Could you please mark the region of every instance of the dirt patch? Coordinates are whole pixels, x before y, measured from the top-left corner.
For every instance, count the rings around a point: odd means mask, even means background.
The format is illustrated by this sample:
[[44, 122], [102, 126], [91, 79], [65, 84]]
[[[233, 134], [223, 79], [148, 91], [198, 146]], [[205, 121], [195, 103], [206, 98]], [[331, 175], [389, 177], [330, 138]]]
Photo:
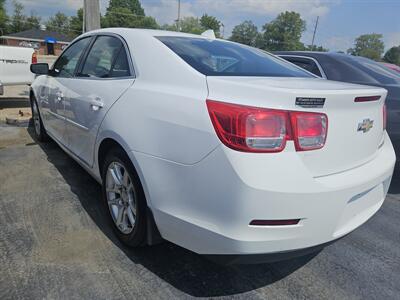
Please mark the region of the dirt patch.
[[[8, 122], [13, 122], [18, 125], [23, 122], [27, 123], [32, 116], [31, 113], [31, 109], [29, 108], [3, 108], [5, 109], [0, 109], [0, 123], [6, 123], [11, 124]], [[8, 119], [9, 121], [6, 120]]]

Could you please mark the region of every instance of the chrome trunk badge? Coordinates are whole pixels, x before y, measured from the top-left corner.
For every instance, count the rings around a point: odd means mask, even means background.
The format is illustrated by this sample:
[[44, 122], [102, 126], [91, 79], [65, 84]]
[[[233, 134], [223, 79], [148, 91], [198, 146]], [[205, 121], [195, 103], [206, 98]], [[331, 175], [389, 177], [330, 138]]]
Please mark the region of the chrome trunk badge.
[[368, 132], [373, 126], [374, 121], [369, 119], [368, 117], [368, 119], [364, 119], [363, 122], [362, 122], [358, 124], [358, 128], [357, 131], [362, 131], [364, 133]]

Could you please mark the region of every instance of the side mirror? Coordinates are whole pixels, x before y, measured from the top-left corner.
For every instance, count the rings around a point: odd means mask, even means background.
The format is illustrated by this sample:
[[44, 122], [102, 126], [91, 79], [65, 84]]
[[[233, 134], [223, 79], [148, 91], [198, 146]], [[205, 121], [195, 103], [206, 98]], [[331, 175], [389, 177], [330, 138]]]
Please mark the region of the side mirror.
[[38, 63], [34, 64], [31, 64], [30, 67], [30, 71], [35, 74], [40, 75], [45, 75], [49, 73], [49, 67], [47, 63]]

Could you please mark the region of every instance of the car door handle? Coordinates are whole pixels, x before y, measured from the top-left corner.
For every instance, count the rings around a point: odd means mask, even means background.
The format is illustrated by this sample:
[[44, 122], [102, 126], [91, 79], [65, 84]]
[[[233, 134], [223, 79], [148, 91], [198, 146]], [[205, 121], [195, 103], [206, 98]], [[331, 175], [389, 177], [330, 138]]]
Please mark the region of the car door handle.
[[62, 101], [64, 97], [63, 93], [61, 91], [57, 91], [55, 95], [56, 95], [56, 102], [58, 103]]
[[90, 105], [93, 111], [96, 111], [102, 108], [103, 108], [104, 104], [101, 100], [100, 98], [95, 98], [97, 99], [94, 99], [90, 101]]

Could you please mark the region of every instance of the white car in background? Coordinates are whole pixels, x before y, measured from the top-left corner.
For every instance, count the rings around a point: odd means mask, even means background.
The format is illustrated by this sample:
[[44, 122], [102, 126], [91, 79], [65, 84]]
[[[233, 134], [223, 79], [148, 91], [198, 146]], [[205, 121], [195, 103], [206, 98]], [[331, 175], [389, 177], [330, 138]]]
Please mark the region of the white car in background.
[[4, 91], [4, 86], [17, 85], [27, 85], [31, 84], [34, 79], [34, 74], [30, 70], [30, 65], [37, 62], [36, 54], [33, 48], [17, 47], [2, 45], [0, 45], [0, 95], [2, 95]]
[[311, 251], [347, 234], [365, 222], [379, 210], [386, 196], [395, 164], [395, 157], [391, 142], [385, 130], [384, 104], [387, 91], [380, 88], [342, 83], [320, 79], [274, 56], [244, 45], [206, 37], [166, 31], [114, 28], [89, 32], [77, 38], [61, 55], [49, 71], [47, 64], [32, 65], [32, 71], [41, 75], [32, 83], [31, 98], [36, 135], [40, 141], [50, 136], [103, 186], [103, 195], [111, 223], [120, 240], [131, 246], [155, 243], [158, 234], [163, 238], [195, 252], [230, 262], [259, 262], [272, 257], [276, 259]]

